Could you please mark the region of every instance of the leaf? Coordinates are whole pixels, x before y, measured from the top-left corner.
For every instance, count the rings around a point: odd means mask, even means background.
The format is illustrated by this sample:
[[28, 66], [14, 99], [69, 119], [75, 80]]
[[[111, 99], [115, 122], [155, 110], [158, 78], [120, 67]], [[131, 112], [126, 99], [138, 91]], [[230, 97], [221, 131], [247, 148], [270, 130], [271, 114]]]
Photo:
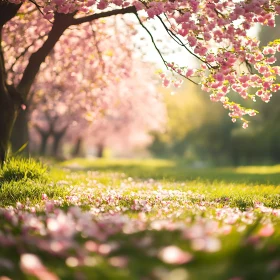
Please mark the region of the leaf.
[[21, 146], [13, 155], [15, 156], [20, 153], [27, 147], [28, 143], [27, 141], [26, 143]]

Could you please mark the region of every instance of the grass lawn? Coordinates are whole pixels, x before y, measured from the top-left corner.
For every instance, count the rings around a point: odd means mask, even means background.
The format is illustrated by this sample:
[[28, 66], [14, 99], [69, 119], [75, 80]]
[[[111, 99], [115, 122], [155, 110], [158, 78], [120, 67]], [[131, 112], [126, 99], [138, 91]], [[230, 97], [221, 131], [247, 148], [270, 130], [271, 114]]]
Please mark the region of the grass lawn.
[[11, 159], [0, 173], [0, 280], [14, 279], [79, 280], [88, 279], [191, 280], [246, 280], [280, 280], [280, 166], [264, 167], [213, 168], [190, 168], [182, 161], [154, 160], [94, 160], [78, 159], [52, 165], [46, 167], [31, 160], [15, 160]]

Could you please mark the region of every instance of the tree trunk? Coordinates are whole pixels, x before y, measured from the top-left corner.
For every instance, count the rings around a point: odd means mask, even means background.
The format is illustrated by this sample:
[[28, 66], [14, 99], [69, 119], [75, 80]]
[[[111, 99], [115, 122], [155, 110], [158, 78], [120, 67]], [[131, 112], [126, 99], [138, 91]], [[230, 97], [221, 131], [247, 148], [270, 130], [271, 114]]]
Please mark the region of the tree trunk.
[[46, 155], [47, 142], [49, 138], [50, 137], [52, 132], [52, 128], [50, 127], [49, 129], [45, 130], [40, 127], [41, 126], [35, 125], [34, 127], [37, 131], [41, 138], [41, 141], [39, 150], [39, 154], [43, 156]]
[[50, 135], [48, 134], [41, 134], [41, 138], [40, 149], [40, 155], [45, 156], [46, 154], [47, 142], [49, 138]]
[[61, 141], [67, 130], [68, 126], [66, 126], [63, 128], [58, 132], [53, 132], [53, 141], [52, 152], [52, 156], [57, 157], [59, 157], [59, 150]]
[[55, 13], [54, 20], [52, 27], [49, 33], [47, 38], [41, 47], [35, 52], [30, 56], [28, 63], [24, 71], [21, 79], [17, 86], [17, 90], [23, 94], [23, 98], [27, 99], [29, 92], [39, 70], [41, 65], [54, 47], [57, 42], [63, 33], [73, 22], [73, 18], [75, 13], [69, 14]]
[[[25, 111], [21, 110], [19, 113], [15, 122], [14, 127], [12, 131], [11, 140], [12, 148], [13, 152], [16, 152], [24, 145], [29, 142], [28, 123], [28, 112], [26, 109]], [[29, 145], [28, 144], [22, 152], [20, 153], [27, 156], [29, 153]]]
[[72, 156], [75, 157], [81, 156], [82, 152], [83, 139], [80, 137], [79, 137], [76, 142], [74, 148], [73, 153], [72, 151]]
[[11, 86], [7, 85], [7, 73], [5, 67], [4, 55], [2, 45], [2, 34], [3, 26], [17, 14], [17, 12], [21, 5], [12, 4], [6, 1], [1, 1], [0, 4], [0, 166], [4, 163], [6, 156], [8, 148], [9, 141], [18, 110], [21, 103], [20, 100], [20, 95]]
[[53, 137], [52, 155], [53, 156], [57, 158], [58, 156], [59, 158], [59, 153], [60, 143], [62, 138], [63, 137], [59, 135], [61, 134], [55, 134]]
[[0, 166], [4, 163], [6, 156], [8, 148], [9, 141], [11, 133], [17, 113], [17, 109], [11, 97], [8, 93], [7, 91], [5, 92], [1, 92], [0, 95]]
[[97, 147], [97, 156], [98, 158], [102, 158], [103, 156], [104, 151], [104, 147], [103, 144], [99, 144]]

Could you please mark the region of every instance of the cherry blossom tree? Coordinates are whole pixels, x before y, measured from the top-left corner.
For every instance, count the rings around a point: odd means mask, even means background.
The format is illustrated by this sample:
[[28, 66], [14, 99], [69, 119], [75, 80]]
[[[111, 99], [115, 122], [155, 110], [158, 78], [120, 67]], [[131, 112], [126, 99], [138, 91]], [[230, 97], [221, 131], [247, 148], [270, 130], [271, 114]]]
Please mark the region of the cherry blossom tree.
[[[84, 123], [85, 116], [89, 114], [96, 114], [107, 109], [110, 98], [107, 93], [107, 89], [109, 85], [115, 86], [117, 81], [128, 77], [131, 72], [131, 51], [125, 43], [126, 38], [123, 33], [121, 37], [116, 31], [117, 27], [115, 22], [108, 22], [94, 25], [88, 25], [79, 31], [75, 30], [67, 31], [53, 52], [48, 56], [47, 61], [42, 68], [41, 72], [38, 76], [32, 89], [34, 93], [29, 101], [29, 108], [31, 109], [33, 128], [40, 134], [41, 140], [40, 154], [45, 153], [48, 138], [53, 137], [53, 147], [52, 151], [53, 155], [57, 155], [59, 143], [71, 124], [75, 122]], [[80, 48], [80, 41], [85, 39], [89, 40], [88, 36], [93, 36], [92, 41], [93, 45], [88, 44], [86, 47]], [[114, 28], [108, 39], [108, 34], [95, 31], [98, 29], [112, 29], [112, 23]], [[71, 48], [66, 54], [62, 46], [69, 44], [69, 38], [71, 41]], [[82, 57], [86, 64], [77, 63], [77, 57]], [[114, 50], [113, 51], [109, 42], [115, 40]], [[96, 61], [91, 59], [97, 57]], [[65, 70], [61, 72], [62, 67]], [[122, 62], [126, 60], [125, 64]]]
[[[55, 69], [55, 75], [51, 75], [48, 79], [41, 79], [38, 84], [46, 88], [45, 93], [50, 87], [50, 83], [55, 83], [56, 80], [75, 81], [82, 91], [81, 79], [83, 79], [83, 84], [88, 83], [92, 83], [92, 79], [95, 79], [95, 85], [102, 89], [102, 83], [104, 84], [110, 74], [115, 70], [114, 77], [115, 79], [126, 72], [125, 67], [127, 66], [120, 60], [126, 58], [126, 63], [129, 67], [130, 48], [123, 39], [130, 35], [129, 33], [134, 32], [133, 28], [126, 28], [127, 32], [118, 32], [120, 28], [116, 22], [111, 20], [110, 22], [98, 22], [86, 24], [81, 28], [78, 27], [67, 30], [60, 39], [54, 50], [55, 55], [54, 59], [50, 59], [46, 58], [45, 62], [41, 66], [41, 70], [45, 72], [45, 75], [50, 75], [46, 72], [51, 69]], [[35, 17], [32, 12], [27, 19], [31, 25], [30, 30], [31, 34], [27, 38], [23, 36], [25, 34], [24, 30], [18, 31], [21, 36], [13, 38], [7, 37], [6, 42], [10, 39], [11, 41], [9, 45], [14, 45], [17, 43], [27, 47], [23, 48], [18, 55], [16, 48], [9, 48], [7, 51], [9, 55], [7, 61], [9, 71], [7, 73], [10, 83], [17, 84], [22, 74], [22, 63], [26, 63], [30, 54], [30, 49], [36, 47], [32, 38], [32, 26], [33, 28], [32, 19]], [[24, 143], [28, 141], [27, 134], [27, 121], [28, 111], [32, 111], [35, 107], [30, 105], [32, 102], [33, 94], [29, 94], [24, 102], [27, 106], [27, 110], [22, 111], [14, 130], [15, 137], [12, 138], [16, 150], [20, 148]], [[82, 67], [86, 65], [95, 70], [95, 74], [92, 70], [90, 75], [86, 79], [82, 73], [86, 71]], [[16, 21], [15, 26], [11, 25], [7, 27], [7, 34], [12, 34], [14, 29], [21, 30]], [[49, 23], [43, 19], [39, 32], [44, 36], [45, 29]], [[114, 52], [119, 54], [119, 61], [111, 61], [112, 51], [114, 47]], [[62, 69], [70, 73], [60, 76], [59, 78]], [[86, 46], [80, 44], [81, 41], [87, 41]], [[106, 70], [104, 69], [106, 60], [108, 61]], [[107, 43], [109, 42], [115, 42], [114, 46]], [[99, 78], [99, 84], [97, 84], [97, 79], [93, 77]], [[25, 135], [25, 140], [21, 140], [23, 135]], [[35, 85], [36, 91], [38, 91], [38, 86]], [[110, 30], [110, 32], [104, 32], [104, 30]], [[48, 81], [44, 85], [43, 80]], [[33, 92], [34, 85], [30, 92]], [[89, 100], [82, 101], [89, 103]], [[86, 64], [81, 64], [81, 60]], [[101, 71], [97, 71], [99, 66]], [[79, 82], [75, 77], [79, 77]], [[65, 93], [69, 97], [69, 93]], [[77, 70], [80, 65], [81, 67]]]
[[[110, 67], [110, 76], [114, 77], [112, 82], [109, 78], [103, 84], [102, 92], [100, 89], [100, 82], [98, 78], [95, 85], [91, 74], [92, 66], [90, 66], [87, 73], [88, 77], [85, 75], [81, 78], [75, 77], [70, 84], [66, 76], [60, 75], [58, 80], [53, 77], [48, 68], [41, 72], [35, 84], [38, 91], [34, 96], [32, 106], [36, 107], [31, 114], [31, 141], [39, 144], [39, 154], [45, 154], [48, 139], [52, 137], [53, 143], [51, 152], [53, 156], [57, 156], [59, 144], [64, 136], [66, 141], [77, 143], [75, 150], [78, 155], [81, 139], [85, 140], [87, 146], [95, 146], [98, 151], [98, 156], [102, 156], [104, 146], [117, 147], [124, 147], [127, 149], [133, 145], [143, 145], [151, 140], [147, 132], [152, 130], [157, 131], [161, 130], [165, 122], [165, 108], [161, 96], [156, 89], [156, 84], [151, 77], [148, 64], [134, 61], [126, 75], [121, 75], [122, 78], [116, 83], [115, 78], [120, 75], [119, 71], [114, 76]], [[110, 63], [123, 58], [117, 55], [110, 58]], [[89, 77], [92, 79], [90, 85], [86, 82], [83, 86], [83, 81], [87, 81]], [[104, 63], [103, 74], [106, 74], [106, 67]], [[147, 82], [144, 86], [143, 79]], [[66, 71], [63, 73], [69, 73], [72, 71]], [[49, 94], [44, 93], [45, 89]], [[94, 73], [98, 72], [99, 68]]]
[[[79, 123], [69, 129], [67, 138], [78, 143], [83, 139], [87, 147], [96, 147], [98, 157], [102, 157], [104, 148], [107, 147], [118, 149], [127, 150], [134, 147], [144, 146], [151, 142], [151, 137], [147, 132], [156, 131], [162, 131], [166, 123], [166, 111], [162, 96], [157, 90], [156, 84], [150, 76], [147, 70], [147, 65], [142, 63], [137, 63], [136, 67], [132, 70], [127, 78], [120, 81], [117, 85], [113, 84], [106, 88], [107, 102], [106, 110], [103, 110], [98, 114], [93, 110], [94, 116], [88, 115], [89, 124], [82, 120], [85, 126], [82, 130]], [[143, 86], [143, 79], [148, 83]]]
[[[230, 100], [228, 96], [229, 91], [233, 90], [244, 98], [254, 100], [259, 97], [265, 102], [269, 102], [272, 93], [278, 91], [280, 85], [275, 82], [276, 77], [280, 72], [280, 67], [272, 66], [276, 60], [274, 54], [280, 50], [279, 40], [270, 43], [265, 48], [260, 48], [258, 40], [249, 36], [248, 32], [253, 25], [257, 23], [273, 27], [275, 15], [280, 13], [280, 2], [276, 0], [253, 0], [249, 1], [221, 0], [156, 1], [88, 0], [32, 0], [27, 1], [17, 0], [8, 0], [0, 2], [0, 23], [1, 35], [0, 66], [0, 160], [4, 160], [8, 142], [15, 119], [21, 106], [26, 100], [41, 66], [62, 35], [67, 29], [102, 18], [120, 14], [135, 14], [140, 24], [147, 32], [168, 70], [175, 75], [170, 77], [168, 73], [161, 74], [165, 86], [173, 85], [178, 86], [181, 82], [176, 76], [181, 76], [201, 85], [203, 90], [209, 92], [212, 101], [221, 102], [224, 107], [229, 110], [229, 114], [234, 123], [238, 118], [242, 121], [244, 129], [249, 125], [245, 115], [253, 116], [257, 113], [255, 110], [246, 108]], [[146, 27], [146, 21], [151, 19], [160, 21], [166, 31], [186, 52], [190, 53], [198, 59], [200, 66], [196, 69], [192, 69], [182, 60], [182, 66], [166, 60], [153, 38], [152, 32]], [[26, 59], [18, 64], [22, 74], [13, 82], [9, 77], [9, 59], [16, 60], [18, 56], [10, 57], [5, 53], [14, 48], [21, 57], [27, 52]], [[10, 44], [12, 34], [19, 34], [22, 29], [31, 44], [23, 47], [17, 44]], [[251, 87], [258, 89], [255, 94], [248, 93]], [[14, 33], [7, 33], [6, 28], [14, 29]], [[31, 22], [27, 19], [30, 15], [34, 18]], [[252, 69], [257, 70], [254, 75]], [[34, 39], [30, 40], [28, 34]]]

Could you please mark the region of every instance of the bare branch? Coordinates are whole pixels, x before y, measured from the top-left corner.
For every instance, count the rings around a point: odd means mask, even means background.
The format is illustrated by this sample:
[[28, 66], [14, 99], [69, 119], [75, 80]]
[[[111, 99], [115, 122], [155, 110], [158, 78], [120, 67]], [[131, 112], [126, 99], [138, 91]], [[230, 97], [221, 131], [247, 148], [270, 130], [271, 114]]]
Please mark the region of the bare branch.
[[[141, 21], [137, 13], [136, 15], [141, 26], [146, 30], [150, 37], [155, 48], [160, 56], [166, 67], [168, 70], [168, 64], [167, 62], [163, 57], [160, 50], [158, 48], [151, 33], [144, 25]], [[175, 72], [179, 75], [183, 77], [193, 83], [197, 85], [199, 85], [196, 82], [179, 73]]]
[[[33, 0], [29, 0], [30, 2], [34, 4], [37, 10], [44, 16], [44, 14], [42, 10], [40, 9], [42, 8], [37, 2]], [[49, 20], [49, 19], [45, 19], [48, 21], [52, 24], [54, 23]]]
[[153, 36], [146, 26], [143, 24], [137, 13], [135, 14], [140, 24], [146, 31], [150, 37], [153, 44], [156, 50], [160, 56], [167, 69], [168, 69], [167, 62], [163, 57], [160, 50], [158, 48], [154, 40]]
[[87, 22], [102, 18], [109, 17], [115, 15], [125, 14], [132, 13], [136, 14], [137, 12], [136, 8], [134, 6], [130, 6], [122, 9], [118, 9], [110, 11], [99, 13], [83, 17], [79, 18], [75, 18], [73, 22], [73, 25], [78, 25]]

